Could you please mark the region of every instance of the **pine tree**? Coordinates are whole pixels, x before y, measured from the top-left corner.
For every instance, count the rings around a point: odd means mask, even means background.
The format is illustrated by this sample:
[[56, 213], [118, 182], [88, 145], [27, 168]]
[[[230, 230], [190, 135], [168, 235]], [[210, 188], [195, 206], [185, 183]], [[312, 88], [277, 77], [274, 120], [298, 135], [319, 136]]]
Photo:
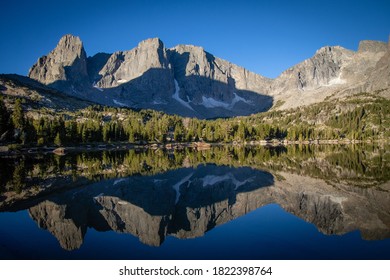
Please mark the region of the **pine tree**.
[[184, 133], [184, 128], [181, 120], [179, 120], [176, 124], [174, 132], [174, 138], [176, 142], [179, 142], [183, 141]]
[[23, 111], [21, 101], [20, 99], [17, 99], [14, 105], [14, 110], [12, 116], [12, 120], [14, 127], [14, 128], [22, 130], [24, 127], [25, 120]]
[[[66, 140], [66, 134], [65, 123], [62, 117], [60, 117], [56, 123], [56, 129], [57, 131], [56, 136], [54, 140], [54, 144], [60, 146], [64, 144]], [[57, 134], [59, 139], [57, 139], [58, 140], [56, 144]]]
[[24, 142], [23, 139], [26, 137], [23, 137], [23, 132], [25, 125], [25, 119], [22, 106], [21, 101], [20, 99], [17, 99], [14, 105], [14, 110], [11, 117], [13, 126], [14, 126], [15, 132], [14, 134], [15, 136], [18, 140], [22, 140], [22, 142]]
[[73, 120], [69, 121], [66, 121], [65, 124], [65, 137], [67, 142], [71, 143], [75, 143], [79, 141], [79, 138], [77, 130], [77, 122]]
[[37, 132], [34, 126], [33, 121], [32, 119], [27, 119], [25, 125], [25, 134], [26, 139], [25, 139], [27, 143], [33, 143], [37, 141]]
[[237, 132], [237, 136], [238, 140], [245, 141], [246, 137], [246, 133], [245, 124], [241, 121], [238, 127]]

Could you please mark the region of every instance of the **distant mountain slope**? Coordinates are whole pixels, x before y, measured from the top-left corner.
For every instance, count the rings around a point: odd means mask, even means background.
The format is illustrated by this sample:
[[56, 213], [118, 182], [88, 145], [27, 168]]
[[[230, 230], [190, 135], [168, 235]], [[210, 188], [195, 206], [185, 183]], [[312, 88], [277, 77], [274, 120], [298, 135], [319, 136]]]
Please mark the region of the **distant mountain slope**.
[[11, 102], [17, 98], [25, 99], [25, 107], [28, 109], [36, 109], [43, 108], [55, 110], [78, 110], [94, 104], [93, 102], [88, 101], [75, 97], [68, 96], [57, 90], [53, 89], [27, 77], [16, 75], [0, 75], [0, 91], [2, 95], [6, 96], [6, 103]]
[[361, 41], [357, 52], [352, 51], [338, 46], [332, 47], [324, 47], [318, 50], [313, 57], [306, 60], [288, 69], [272, 82], [272, 86], [269, 94], [273, 96], [275, 101], [281, 100], [283, 104], [279, 109], [284, 109], [307, 105], [323, 101], [327, 97], [335, 94], [339, 97], [345, 95], [363, 92], [369, 92], [380, 91], [383, 97], [390, 98], [390, 90], [389, 83], [390, 79], [389, 62], [390, 47], [385, 42], [371, 41]]
[[357, 52], [337, 46], [321, 48], [310, 58], [288, 69], [275, 79], [268, 79], [222, 59], [215, 57], [200, 47], [189, 45], [179, 45], [170, 49], [165, 48], [161, 40], [154, 38], [143, 41], [136, 47], [128, 51], [119, 51], [112, 54], [98, 54], [92, 57], [87, 57], [81, 40], [77, 37], [65, 34], [53, 51], [39, 59], [37, 63], [30, 69], [29, 77], [43, 84], [69, 95], [105, 105], [135, 108], [148, 108], [185, 116], [205, 118], [227, 117], [251, 114], [266, 111], [276, 104], [280, 110], [313, 104], [336, 95], [340, 97], [366, 91], [380, 94], [386, 98], [390, 98], [390, 44], [376, 41], [361, 41]]

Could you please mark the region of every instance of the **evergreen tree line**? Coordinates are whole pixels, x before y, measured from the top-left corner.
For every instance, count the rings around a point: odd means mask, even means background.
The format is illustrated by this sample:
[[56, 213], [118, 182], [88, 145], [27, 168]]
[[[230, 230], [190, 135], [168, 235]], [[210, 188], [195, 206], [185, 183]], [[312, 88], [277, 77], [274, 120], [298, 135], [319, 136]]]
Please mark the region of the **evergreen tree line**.
[[343, 138], [362, 140], [382, 138], [386, 138], [389, 133], [388, 117], [390, 113], [390, 101], [375, 102], [355, 107], [348, 111], [331, 115], [320, 125], [311, 121], [303, 120], [303, 116], [315, 116], [321, 112], [320, 105], [284, 112], [276, 111], [254, 115], [249, 117], [241, 117], [228, 119], [202, 120], [169, 115], [151, 110], [142, 110], [138, 112], [129, 109], [105, 107], [97, 105], [72, 113], [66, 112], [52, 116], [46, 113], [37, 118], [28, 118], [24, 113], [21, 100], [16, 99], [12, 112], [8, 111], [2, 99], [0, 99], [0, 141], [16, 141], [23, 144], [36, 145], [55, 145], [60, 146], [72, 144], [81, 144], [99, 142], [108, 143], [112, 142], [149, 143], [185, 142], [200, 141], [225, 143], [267, 140], [275, 139], [297, 141], [338, 139]]
[[40, 146], [53, 144], [59, 146], [71, 144], [81, 144], [99, 142], [109, 143], [114, 142], [126, 142], [135, 143], [152, 142], [157, 143], [202, 141], [213, 142], [226, 142], [256, 140], [260, 140], [285, 137], [287, 131], [276, 126], [264, 123], [258, 123], [254, 125], [247, 123], [245, 119], [232, 119], [204, 120], [184, 118], [150, 110], [145, 110], [138, 112], [127, 109], [110, 108], [99, 106], [92, 106], [76, 113], [71, 117], [65, 114], [53, 116], [43, 115], [38, 118], [27, 118], [24, 114], [21, 101], [16, 100], [12, 114], [3, 107], [5, 125], [1, 127], [2, 131], [14, 131], [12, 139], [20, 143]]

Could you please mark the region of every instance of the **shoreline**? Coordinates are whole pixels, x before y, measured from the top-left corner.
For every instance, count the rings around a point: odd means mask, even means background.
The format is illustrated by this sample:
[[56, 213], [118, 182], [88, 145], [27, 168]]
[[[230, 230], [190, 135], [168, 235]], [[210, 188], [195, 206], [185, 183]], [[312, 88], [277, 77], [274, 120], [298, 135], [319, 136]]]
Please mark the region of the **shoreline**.
[[129, 143], [125, 142], [109, 143], [103, 143], [99, 142], [87, 144], [63, 146], [59, 147], [53, 146], [45, 146], [41, 147], [37, 146], [26, 146], [16, 144], [12, 144], [0, 146], [0, 156], [24, 154], [46, 154], [51, 153], [59, 155], [64, 155], [68, 153], [86, 152], [107, 151], [140, 150], [145, 150], [149, 149], [156, 150], [160, 149], [165, 150], [178, 150], [188, 148], [199, 150], [207, 150], [214, 146], [232, 146], [237, 147], [254, 146], [277, 147], [295, 145], [344, 145], [367, 144], [375, 144], [373, 143], [386, 144], [390, 142], [383, 140], [351, 140], [347, 139], [323, 140], [314, 140], [296, 141], [273, 139], [271, 140], [247, 141], [243, 142], [235, 141], [227, 143], [220, 142], [216, 143], [208, 142], [173, 142], [162, 144], [164, 143]]

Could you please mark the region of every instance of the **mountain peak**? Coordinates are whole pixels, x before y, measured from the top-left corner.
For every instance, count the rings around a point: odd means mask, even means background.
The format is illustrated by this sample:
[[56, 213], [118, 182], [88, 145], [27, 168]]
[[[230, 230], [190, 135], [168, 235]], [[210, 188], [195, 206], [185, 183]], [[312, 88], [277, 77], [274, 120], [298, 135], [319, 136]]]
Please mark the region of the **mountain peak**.
[[163, 47], [164, 45], [162, 41], [157, 37], [153, 38], [149, 38], [140, 42], [138, 45], [140, 46], [141, 45], [155, 45], [159, 47]]
[[61, 59], [62, 59], [64, 63], [70, 63], [77, 57], [81, 57], [86, 58], [86, 54], [81, 40], [78, 36], [70, 35], [72, 34], [67, 34], [62, 37], [56, 47], [53, 51], [52, 53], [55, 53], [55, 55], [61, 54], [62, 55]]
[[58, 44], [59, 45], [63, 45], [78, 44], [82, 44], [82, 43], [81, 39], [77, 36], [75, 36], [71, 34], [67, 34], [63, 36], [62, 36]]
[[367, 40], [363, 40], [359, 42], [358, 52], [375, 52], [375, 53], [379, 52], [383, 52], [387, 51], [387, 45], [386, 43], [381, 41]]
[[337, 46], [324, 46], [317, 50], [315, 54], [330, 54], [338, 52], [351, 52], [351, 51], [344, 48], [345, 47]]
[[56, 47], [52, 52], [57, 54], [61, 53], [67, 57], [62, 57], [62, 60], [72, 60], [74, 56], [79, 57], [84, 56], [86, 57], [85, 51], [81, 39], [77, 36], [72, 35], [70, 34], [69, 34], [62, 36], [58, 43]]
[[54, 86], [56, 89], [63, 90], [68, 87], [76, 86], [69, 82], [80, 84], [84, 83], [88, 76], [86, 64], [86, 54], [82, 42], [79, 37], [68, 34], [60, 39], [55, 49], [46, 56], [39, 58], [36, 64], [33, 65], [29, 72], [28, 76], [33, 79], [38, 81], [46, 85], [56, 84], [60, 81], [68, 82], [67, 84], [59, 83], [62, 85]]

